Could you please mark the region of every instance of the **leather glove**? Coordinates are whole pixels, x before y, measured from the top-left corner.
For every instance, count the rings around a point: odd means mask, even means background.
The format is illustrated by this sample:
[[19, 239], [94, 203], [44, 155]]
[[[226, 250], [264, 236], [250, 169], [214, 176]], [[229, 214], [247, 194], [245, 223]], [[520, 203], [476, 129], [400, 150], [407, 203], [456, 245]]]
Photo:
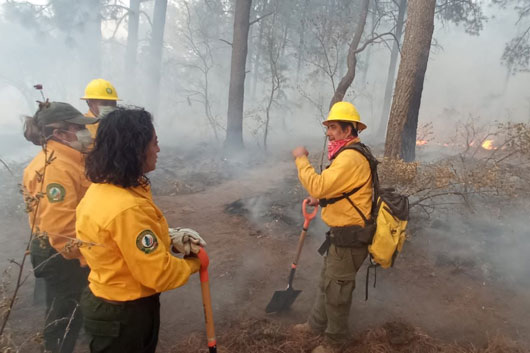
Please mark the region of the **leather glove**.
[[176, 251], [185, 255], [190, 255], [190, 253], [196, 254], [199, 252], [200, 248], [206, 246], [206, 242], [202, 238], [197, 231], [189, 228], [169, 228], [169, 234], [172, 241], [173, 246]]

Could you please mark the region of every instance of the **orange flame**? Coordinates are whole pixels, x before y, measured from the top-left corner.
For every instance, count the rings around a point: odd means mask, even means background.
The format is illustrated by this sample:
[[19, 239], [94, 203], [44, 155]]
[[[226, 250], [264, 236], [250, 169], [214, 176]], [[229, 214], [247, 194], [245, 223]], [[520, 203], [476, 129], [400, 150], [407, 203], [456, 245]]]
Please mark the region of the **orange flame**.
[[495, 141], [487, 139], [489, 140], [485, 140], [481, 145], [482, 148], [486, 150], [493, 150], [497, 148], [493, 145], [493, 142]]
[[427, 144], [428, 142], [425, 140], [416, 140], [416, 145], [418, 146], [422, 146]]

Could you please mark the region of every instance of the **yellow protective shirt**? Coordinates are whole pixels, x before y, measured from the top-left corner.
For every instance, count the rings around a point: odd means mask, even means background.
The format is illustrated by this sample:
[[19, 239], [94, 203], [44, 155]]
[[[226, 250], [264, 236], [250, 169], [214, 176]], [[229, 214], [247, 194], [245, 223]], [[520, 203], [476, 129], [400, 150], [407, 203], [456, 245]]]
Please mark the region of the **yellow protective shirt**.
[[89, 287], [95, 296], [115, 301], [128, 301], [148, 296], [184, 285], [190, 276], [199, 270], [201, 264], [197, 258], [180, 259], [170, 253], [170, 241], [167, 222], [160, 209], [153, 203], [150, 187], [124, 188], [110, 184], [92, 184], [77, 209], [77, 219], [76, 228], [78, 239], [95, 244], [93, 246], [80, 248], [91, 270], [89, 277]]
[[[99, 123], [100, 122], [96, 122], [98, 123], [85, 125], [85, 126], [89, 131], [91, 135], [91, 136], [94, 140], [96, 138], [97, 130]], [[94, 118], [96, 118], [94, 114], [89, 110], [88, 112], [84, 114], [85, 117]]]
[[[344, 150], [334, 159], [329, 167], [320, 174], [317, 173], [310, 163], [306, 156], [298, 157], [295, 161], [298, 171], [298, 176], [301, 183], [311, 196], [318, 199], [325, 198], [332, 198], [340, 196], [344, 193], [349, 192], [358, 187], [362, 188], [350, 197], [353, 202], [363, 213], [367, 219], [371, 218], [370, 214], [372, 205], [372, 187], [371, 172], [369, 163], [365, 157], [359, 152], [352, 150]], [[360, 215], [346, 199], [343, 199], [322, 209], [322, 219], [329, 227], [339, 227], [355, 225], [364, 226], [364, 222]], [[355, 139], [351, 143], [359, 142], [359, 139]]]
[[[40, 200], [35, 221], [35, 232], [47, 234], [51, 246], [64, 257], [68, 259], [78, 258], [82, 265], [86, 264], [78, 248], [67, 246], [71, 239], [76, 237], [75, 229], [76, 207], [84, 195], [90, 184], [84, 173], [84, 158], [80, 152], [64, 144], [51, 140], [46, 145], [47, 156], [49, 160], [53, 152], [53, 160], [46, 168], [43, 183], [40, 176], [44, 173], [45, 159], [45, 152], [41, 151], [24, 170], [23, 179], [24, 191], [33, 196], [42, 191], [44, 195]], [[35, 209], [29, 213], [29, 222], [31, 228], [35, 214]]]

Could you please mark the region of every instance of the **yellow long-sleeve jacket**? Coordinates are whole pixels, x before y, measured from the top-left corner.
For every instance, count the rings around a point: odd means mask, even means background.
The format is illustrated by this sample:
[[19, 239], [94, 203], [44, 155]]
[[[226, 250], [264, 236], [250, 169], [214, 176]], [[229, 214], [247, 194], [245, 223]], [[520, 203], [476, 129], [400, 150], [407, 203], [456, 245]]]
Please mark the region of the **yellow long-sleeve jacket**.
[[[43, 172], [46, 161], [45, 151], [41, 151], [24, 170], [23, 179], [23, 186], [28, 195], [33, 197], [41, 191], [45, 195], [40, 199], [38, 207], [34, 207], [29, 213], [29, 222], [31, 227], [35, 218], [35, 232], [46, 233], [51, 246], [64, 257], [68, 259], [79, 259], [82, 265], [86, 264], [78, 248], [67, 246], [71, 239], [76, 237], [75, 229], [76, 207], [84, 195], [90, 184], [84, 173], [84, 158], [80, 152], [64, 144], [51, 140], [46, 145], [47, 158], [52, 160]], [[44, 173], [44, 180], [40, 177]]]
[[[91, 136], [94, 140], [96, 138], [97, 130], [99, 123], [98, 121], [97, 123], [91, 124], [85, 126], [89, 131], [91, 135]], [[89, 110], [88, 112], [84, 114], [85, 117], [96, 118], [96, 116]]]
[[178, 259], [170, 254], [170, 241], [167, 222], [161, 211], [153, 202], [150, 188], [140, 186], [132, 188], [124, 188], [110, 184], [92, 184], [77, 209], [77, 219], [76, 228], [78, 239], [94, 244], [89, 247], [83, 247], [81, 250], [91, 270], [89, 277], [89, 287], [95, 296], [114, 301], [128, 301], [148, 296], [184, 285], [190, 276], [199, 270], [201, 264], [197, 258]]
[[[325, 198], [332, 198], [340, 196], [345, 192], [349, 192], [358, 187], [362, 188], [350, 197], [353, 202], [363, 213], [367, 219], [371, 218], [370, 214], [372, 205], [372, 186], [371, 173], [369, 163], [365, 157], [357, 151], [351, 150], [344, 150], [334, 159], [329, 167], [320, 174], [317, 173], [310, 163], [306, 156], [298, 157], [295, 161], [298, 171], [298, 176], [301, 183], [311, 196], [318, 199]], [[364, 226], [364, 222], [360, 215], [346, 199], [343, 199], [322, 209], [322, 219], [329, 227], [339, 227], [355, 225]], [[350, 143], [355, 143], [361, 140], [355, 139]]]

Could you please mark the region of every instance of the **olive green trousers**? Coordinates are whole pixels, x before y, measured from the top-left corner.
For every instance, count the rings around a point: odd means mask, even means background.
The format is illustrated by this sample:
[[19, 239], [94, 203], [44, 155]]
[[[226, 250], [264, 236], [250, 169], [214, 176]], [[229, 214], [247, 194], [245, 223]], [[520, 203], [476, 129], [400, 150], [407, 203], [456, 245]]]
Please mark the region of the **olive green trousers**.
[[337, 247], [331, 243], [327, 254], [324, 258], [324, 262], [320, 276], [316, 299], [309, 317], [309, 323], [312, 328], [318, 331], [324, 332], [329, 340], [334, 343], [341, 343], [349, 337], [348, 321], [352, 298], [352, 293], [355, 287], [355, 276], [368, 254], [367, 246], [350, 248]]
[[33, 239], [30, 248], [31, 260], [34, 270], [35, 277], [44, 279], [46, 304], [45, 326], [43, 331], [45, 351], [55, 353], [69, 353], [73, 352], [78, 335], [82, 325], [82, 316], [79, 304], [82, 291], [88, 285], [89, 267], [81, 267], [78, 260], [67, 260], [52, 248], [47, 240]]
[[115, 353], [119, 352], [136, 353], [154, 353], [157, 345], [160, 321], [160, 309], [159, 294], [131, 301], [111, 303], [93, 295], [88, 287], [83, 293], [81, 300], [81, 306], [84, 317], [84, 329], [90, 337], [90, 353]]

